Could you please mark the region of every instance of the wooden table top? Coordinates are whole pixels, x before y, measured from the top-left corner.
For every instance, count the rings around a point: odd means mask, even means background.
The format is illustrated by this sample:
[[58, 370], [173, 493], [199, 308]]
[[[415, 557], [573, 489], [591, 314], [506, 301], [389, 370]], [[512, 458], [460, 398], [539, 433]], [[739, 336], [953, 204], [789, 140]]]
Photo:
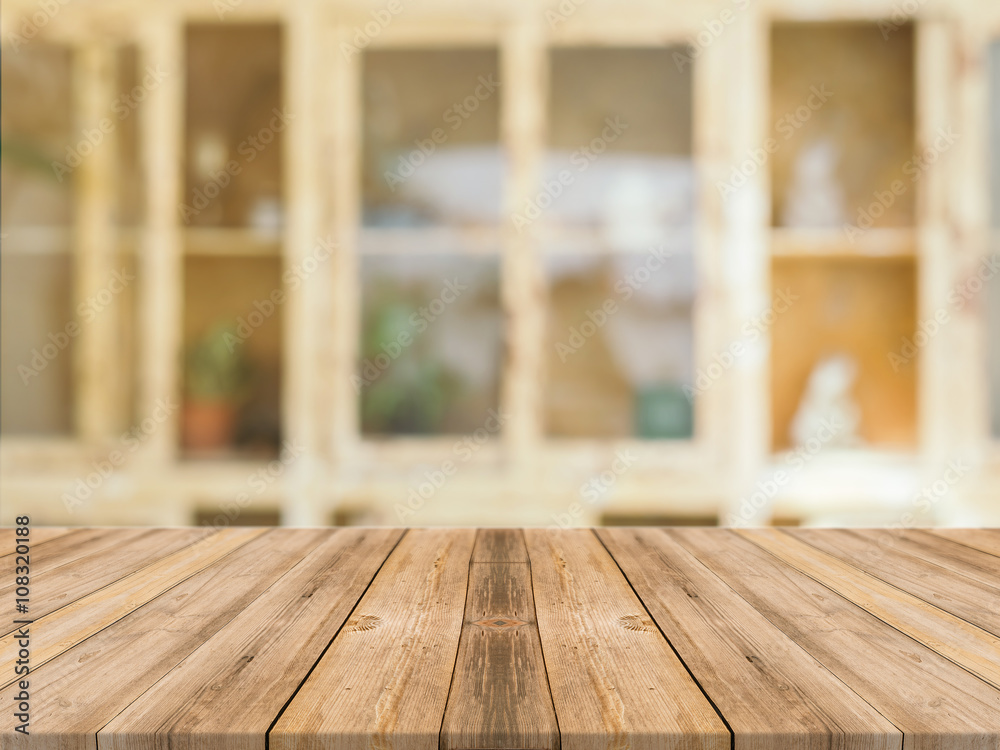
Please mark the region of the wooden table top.
[[[758, 530], [617, 528], [568, 530], [174, 528], [170, 529], [32, 529], [29, 612], [4, 618], [0, 649], [0, 744], [5, 748], [149, 750], [285, 749], [393, 750], [705, 748], [710, 749], [1000, 749], [1000, 530]], [[9, 614], [15, 600], [14, 530], [2, 529], [0, 537], [0, 600]], [[30, 736], [15, 732], [17, 706], [28, 709]], [[29, 651], [30, 674], [17, 677], [23, 647]], [[14, 619], [32, 620], [19, 636]]]

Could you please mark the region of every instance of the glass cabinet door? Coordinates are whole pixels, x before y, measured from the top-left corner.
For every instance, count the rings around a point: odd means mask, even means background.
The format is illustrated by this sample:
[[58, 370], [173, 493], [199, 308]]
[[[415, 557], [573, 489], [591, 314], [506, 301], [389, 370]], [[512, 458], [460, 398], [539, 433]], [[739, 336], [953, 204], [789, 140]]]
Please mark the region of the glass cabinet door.
[[363, 90], [362, 219], [360, 276], [362, 302], [359, 359], [354, 385], [359, 397], [361, 432], [366, 437], [470, 433], [485, 425], [498, 408], [503, 346], [500, 300], [500, 227], [505, 158], [500, 142], [500, 104], [499, 53], [495, 47], [472, 48], [367, 50], [363, 57]]
[[685, 439], [693, 435], [693, 316], [695, 273], [692, 238], [695, 215], [690, 66], [677, 66], [673, 48], [555, 48], [550, 54], [550, 92], [548, 106], [548, 139], [542, 185], [522, 214], [529, 222], [535, 214], [542, 227], [544, 268], [548, 292], [547, 382], [545, 392], [545, 430], [553, 437]]
[[70, 435], [74, 430], [73, 354], [81, 323], [74, 309], [73, 260], [74, 170], [79, 161], [79, 134], [73, 112], [73, 57], [71, 49], [35, 41], [14, 52], [5, 51], [2, 69], [2, 160], [0, 164], [0, 215], [3, 237], [0, 243], [0, 326], [2, 409], [0, 413], [0, 430], [6, 435]]

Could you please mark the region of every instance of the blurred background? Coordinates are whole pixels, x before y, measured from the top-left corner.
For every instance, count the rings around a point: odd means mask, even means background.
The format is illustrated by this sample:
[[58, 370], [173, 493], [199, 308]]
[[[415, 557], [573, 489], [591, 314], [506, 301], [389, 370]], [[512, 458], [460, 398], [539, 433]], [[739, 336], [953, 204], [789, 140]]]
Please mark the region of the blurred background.
[[125, 0], [8, 0], [2, 7], [2, 185], [0, 189], [0, 523], [29, 512], [35, 525], [344, 524], [460, 525], [1000, 525], [1000, 5], [986, 0], [465, 1], [353, 0], [181, 0], [153, 5]]

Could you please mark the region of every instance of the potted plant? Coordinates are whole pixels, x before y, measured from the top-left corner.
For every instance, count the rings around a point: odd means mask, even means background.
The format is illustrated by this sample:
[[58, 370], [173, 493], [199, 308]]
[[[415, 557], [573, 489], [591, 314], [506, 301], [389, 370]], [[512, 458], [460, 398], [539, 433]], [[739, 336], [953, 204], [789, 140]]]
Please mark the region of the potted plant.
[[198, 451], [215, 450], [231, 445], [233, 441], [237, 413], [247, 393], [250, 379], [250, 368], [233, 325], [227, 323], [214, 326], [192, 345], [186, 355], [182, 440], [185, 448]]

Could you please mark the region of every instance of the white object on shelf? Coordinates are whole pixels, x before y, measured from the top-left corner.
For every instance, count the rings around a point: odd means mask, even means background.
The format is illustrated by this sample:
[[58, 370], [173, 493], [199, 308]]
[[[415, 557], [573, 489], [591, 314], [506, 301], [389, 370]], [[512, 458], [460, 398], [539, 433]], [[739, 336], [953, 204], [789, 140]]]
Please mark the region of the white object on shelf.
[[827, 447], [850, 447], [858, 445], [861, 441], [858, 431], [860, 424], [860, 409], [850, 393], [857, 374], [857, 364], [850, 356], [839, 354], [823, 360], [816, 365], [811, 374], [804, 394], [790, 427], [790, 438], [795, 446], [804, 446], [812, 439], [822, 434]]
[[794, 165], [794, 173], [788, 187], [781, 218], [782, 225], [786, 227], [839, 227], [848, 221], [845, 205], [844, 191], [837, 179], [836, 172], [839, 156], [836, 145], [828, 139], [822, 139], [808, 145], [801, 150]]

